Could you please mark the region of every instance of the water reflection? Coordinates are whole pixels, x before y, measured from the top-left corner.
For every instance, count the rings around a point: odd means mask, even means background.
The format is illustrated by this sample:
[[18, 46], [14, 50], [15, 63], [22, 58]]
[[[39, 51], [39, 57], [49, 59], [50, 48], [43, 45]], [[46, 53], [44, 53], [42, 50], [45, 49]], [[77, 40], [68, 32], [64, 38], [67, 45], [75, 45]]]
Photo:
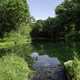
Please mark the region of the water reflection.
[[32, 44], [33, 50], [31, 51], [36, 52], [37, 52], [42, 55], [50, 55], [48, 56], [56, 57], [62, 62], [66, 61], [73, 58], [74, 54], [73, 56], [73, 47], [68, 46], [63, 42], [57, 42], [53, 43], [55, 42], [52, 42], [48, 41], [50, 42], [46, 41], [36, 41], [32, 42]]
[[57, 59], [59, 58], [54, 57], [50, 57], [47, 55], [40, 55], [36, 52], [33, 52], [31, 56], [33, 60], [35, 63], [33, 64], [33, 68], [37, 70], [39, 70], [43, 68], [50, 67], [55, 67], [56, 65], [60, 65], [61, 64], [59, 60]]
[[33, 52], [31, 56], [34, 62], [33, 65], [33, 70], [34, 68], [36, 70], [36, 74], [34, 75], [32, 80], [66, 80], [66, 75], [65, 77], [64, 69], [62, 65], [58, 59], [59, 58], [54, 57], [50, 57], [47, 55], [39, 55], [39, 53], [35, 52]]

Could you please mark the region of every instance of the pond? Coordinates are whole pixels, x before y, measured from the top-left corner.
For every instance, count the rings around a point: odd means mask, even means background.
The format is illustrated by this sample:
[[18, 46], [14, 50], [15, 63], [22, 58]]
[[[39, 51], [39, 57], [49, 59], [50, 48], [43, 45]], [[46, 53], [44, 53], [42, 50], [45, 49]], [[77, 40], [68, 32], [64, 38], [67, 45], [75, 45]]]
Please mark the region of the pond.
[[[66, 80], [66, 76], [64, 70], [64, 68], [60, 61], [59, 61], [57, 57], [50, 57], [47, 55], [40, 55], [36, 52], [33, 52], [31, 56], [33, 60], [33, 62], [34, 62], [32, 66], [33, 68], [36, 72], [36, 74], [34, 75], [32, 80]], [[45, 76], [45, 74], [46, 74], [46, 75]]]
[[57, 65], [61, 65], [60, 60], [59, 62], [58, 58], [54, 57], [50, 57], [47, 55], [39, 55], [38, 53], [34, 52], [33, 52], [31, 56], [33, 60], [34, 64], [33, 63], [33, 68], [40, 71], [40, 69], [45, 68], [51, 67], [55, 67]]
[[[66, 42], [59, 42], [45, 41], [33, 41], [32, 44], [32, 52], [37, 52], [42, 55], [48, 55], [52, 57], [56, 57], [61, 61], [63, 62], [71, 59], [75, 56], [74, 55], [73, 51], [77, 51], [78, 54], [80, 51], [80, 43], [79, 42], [75, 44], [76, 43], [68, 44], [64, 43]], [[77, 45], [77, 46], [76, 47], [76, 45]]]

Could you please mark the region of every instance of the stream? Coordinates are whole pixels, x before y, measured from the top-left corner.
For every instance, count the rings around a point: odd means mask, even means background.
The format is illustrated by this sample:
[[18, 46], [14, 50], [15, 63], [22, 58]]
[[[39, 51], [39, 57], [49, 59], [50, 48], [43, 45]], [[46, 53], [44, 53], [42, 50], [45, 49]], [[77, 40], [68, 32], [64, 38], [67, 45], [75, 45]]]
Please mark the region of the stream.
[[66, 78], [63, 65], [61, 63], [57, 57], [51, 57], [47, 55], [39, 55], [39, 53], [35, 52], [34, 51], [31, 55], [32, 58], [34, 63], [33, 62], [33, 67], [32, 65], [33, 69], [37, 72], [36, 73], [33, 78], [33, 80], [66, 80]]

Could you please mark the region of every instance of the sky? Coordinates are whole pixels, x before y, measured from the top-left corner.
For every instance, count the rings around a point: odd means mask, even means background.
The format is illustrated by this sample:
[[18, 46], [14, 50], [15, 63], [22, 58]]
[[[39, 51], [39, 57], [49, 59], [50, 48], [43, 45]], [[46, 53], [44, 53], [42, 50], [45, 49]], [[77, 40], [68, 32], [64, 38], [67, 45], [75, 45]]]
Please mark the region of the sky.
[[29, 4], [31, 16], [33, 16], [36, 20], [41, 19], [45, 19], [49, 17], [49, 16], [54, 17], [55, 15], [55, 10], [56, 6], [57, 6], [62, 3], [63, 0], [29, 0]]

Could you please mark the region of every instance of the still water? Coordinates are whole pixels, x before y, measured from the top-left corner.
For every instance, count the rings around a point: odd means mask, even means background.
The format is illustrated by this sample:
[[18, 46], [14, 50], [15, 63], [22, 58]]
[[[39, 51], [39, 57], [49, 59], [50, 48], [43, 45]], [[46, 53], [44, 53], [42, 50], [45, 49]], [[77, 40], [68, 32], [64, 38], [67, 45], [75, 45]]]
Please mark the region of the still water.
[[59, 62], [58, 58], [54, 57], [50, 57], [47, 55], [40, 55], [36, 52], [33, 52], [31, 55], [32, 58], [34, 63], [33, 66], [33, 67], [35, 70], [39, 70], [40, 72], [40, 69], [44, 68], [44, 69], [49, 67], [52, 68], [56, 66], [61, 65], [60, 60]]
[[76, 43], [72, 43], [68, 44], [67, 42], [67, 44], [64, 42], [57, 42], [53, 43], [55, 42], [45, 41], [36, 41], [31, 44], [32, 48], [32, 52], [37, 52], [42, 55], [48, 55], [52, 57], [56, 57], [60, 60], [63, 61], [63, 62], [73, 58], [74, 57], [74, 53], [72, 52], [76, 51], [78, 54], [80, 51], [80, 42], [79, 42], [75, 44]]

